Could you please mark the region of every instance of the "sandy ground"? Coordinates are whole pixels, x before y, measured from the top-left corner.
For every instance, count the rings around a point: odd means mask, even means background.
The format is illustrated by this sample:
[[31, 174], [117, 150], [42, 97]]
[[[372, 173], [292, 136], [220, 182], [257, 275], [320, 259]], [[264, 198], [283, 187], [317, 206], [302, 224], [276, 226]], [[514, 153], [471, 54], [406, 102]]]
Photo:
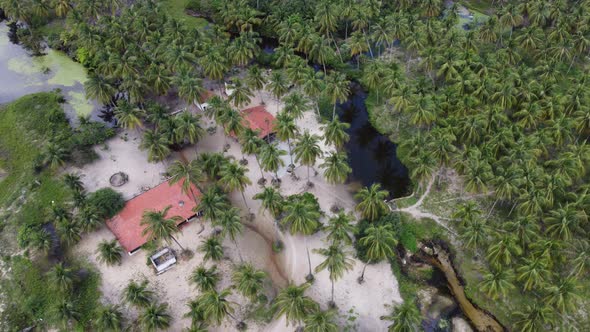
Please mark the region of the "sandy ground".
[[[260, 171], [253, 156], [246, 156], [253, 185], [246, 187], [247, 208], [238, 192], [231, 194], [232, 203], [241, 208], [245, 216], [248, 209], [257, 214], [254, 221], [243, 221], [247, 227], [238, 241], [239, 250], [245, 260], [266, 271], [274, 286], [267, 289], [267, 293], [272, 298], [277, 288], [292, 282], [298, 284], [303, 283], [308, 272], [307, 247], [310, 251], [312, 269], [324, 259], [321, 255], [313, 253], [313, 249], [326, 246], [324, 231], [306, 237], [277, 232], [269, 215], [260, 211], [260, 203], [251, 198], [262, 189], [255, 183], [260, 177]], [[121, 292], [129, 280], [146, 277], [161, 297], [162, 302], [167, 302], [174, 319], [171, 331], [177, 331], [191, 323], [182, 317], [188, 300], [199, 294], [186, 280], [192, 271], [202, 260], [201, 254], [195, 250], [199, 243], [211, 231], [207, 225], [204, 232], [198, 235], [201, 225], [192, 224], [185, 227], [179, 238], [181, 244], [195, 251], [195, 255], [190, 261], [183, 261], [164, 274], [157, 277], [146, 263], [146, 253], [141, 251], [133, 256], [125, 256], [120, 266], [109, 267], [96, 263], [103, 276], [102, 289], [106, 302], [121, 303]], [[387, 262], [368, 266], [365, 275], [365, 283], [359, 285], [356, 280], [364, 266], [356, 258], [354, 268], [335, 284], [335, 299], [338, 309], [340, 326], [359, 331], [385, 331], [388, 323], [378, 318], [391, 312], [390, 306], [402, 302], [398, 289], [398, 284]], [[145, 152], [138, 150], [138, 140], [115, 138], [109, 142], [109, 151], [98, 151], [102, 159], [79, 170], [88, 189], [93, 190], [108, 185], [108, 179], [113, 172], [124, 171], [129, 175], [130, 182], [118, 189], [129, 199], [140, 192], [142, 187], [152, 187], [161, 181], [160, 173], [164, 171], [164, 165], [147, 163]], [[353, 211], [355, 205], [350, 185], [329, 185], [320, 174], [316, 175], [312, 172], [313, 189], [308, 190], [316, 195], [327, 218], [331, 215], [330, 209], [334, 204], [348, 211]], [[184, 158], [193, 159], [197, 153], [221, 151], [226, 140], [219, 127], [215, 134], [207, 136], [194, 147], [189, 147], [180, 152]], [[297, 167], [295, 173], [299, 180], [288, 175], [285, 167], [278, 172], [282, 180], [281, 193], [285, 196], [306, 191], [306, 167]], [[331, 294], [331, 286], [327, 270], [314, 275], [316, 279], [307, 293], [326, 310]], [[98, 243], [103, 239], [115, 237], [104, 227], [99, 231], [86, 236], [75, 249], [81, 254], [86, 254], [93, 263], [96, 259], [94, 252]], [[226, 252], [230, 259], [217, 265], [224, 275], [221, 288], [229, 287], [229, 271], [233, 262], [239, 262], [233, 244], [225, 242]], [[284, 318], [280, 317], [264, 327], [248, 321], [250, 331], [294, 331], [294, 326], [287, 326]], [[310, 110], [298, 123], [299, 127], [320, 135], [320, 130], [314, 113]], [[262, 93], [268, 112], [276, 114], [277, 102], [267, 93]], [[227, 154], [242, 159], [239, 143], [232, 139], [227, 139], [231, 146]], [[273, 254], [269, 244], [279, 238], [286, 246], [280, 254]], [[227, 322], [216, 330], [222, 331], [234, 331], [233, 323]], [[260, 105], [260, 94], [247, 107]], [[128, 308], [126, 314], [132, 318], [137, 314], [132, 308]], [[237, 303], [246, 303], [237, 295], [232, 295]], [[211, 123], [209, 119], [203, 119], [204, 128]], [[289, 156], [285, 156], [285, 164], [289, 164]], [[281, 143], [282, 148], [287, 150], [286, 143]], [[322, 146], [324, 152], [331, 148]], [[135, 137], [133, 133], [128, 133], [129, 137]], [[271, 174], [264, 174], [270, 180]], [[170, 158], [179, 158], [177, 154]], [[353, 253], [352, 247], [347, 250]]]

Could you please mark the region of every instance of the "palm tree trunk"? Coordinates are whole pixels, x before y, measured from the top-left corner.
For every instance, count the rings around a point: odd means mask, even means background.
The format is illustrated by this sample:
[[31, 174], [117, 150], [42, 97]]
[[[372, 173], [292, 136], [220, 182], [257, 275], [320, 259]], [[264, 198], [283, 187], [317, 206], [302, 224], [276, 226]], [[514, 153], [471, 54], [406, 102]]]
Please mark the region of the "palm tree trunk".
[[289, 149], [290, 163], [292, 165], [294, 165], [292, 155], [292, 151], [290, 142], [290, 138], [287, 138], [288, 145]]
[[510, 216], [516, 206], [516, 204], [515, 202], [512, 206], [511, 210], [509, 212], [508, 216]]
[[307, 240], [305, 240], [306, 249], [308, 264], [309, 268], [309, 272], [307, 276], [306, 275], [306, 280], [310, 281], [314, 279], [313, 273], [312, 272], [311, 261], [309, 251], [309, 249], [307, 245]]
[[307, 166], [307, 181], [309, 185], [310, 182], [310, 166]]
[[265, 180], [263, 171], [259, 161], [259, 159], [257, 155], [255, 155], [255, 158], [260, 170], [261, 174], [261, 178], [264, 180]]
[[236, 241], [234, 239], [233, 241], [236, 248], [236, 250], [238, 254], [240, 260], [243, 264], [244, 261]]
[[331, 280], [331, 301], [332, 305], [336, 304], [334, 302], [334, 282], [335, 281]]
[[335, 118], [336, 110], [336, 103], [334, 103], [333, 107], [333, 111], [332, 122]]
[[486, 218], [487, 219], [489, 218], [493, 210], [499, 199], [496, 199], [493, 204]]
[[249, 212], [250, 210], [250, 209], [248, 205], [247, 201], [245, 197], [244, 191], [242, 189], [241, 194], [243, 199], [246, 207], [248, 210]]
[[182, 244], [181, 246], [180, 244], [174, 236], [170, 235], [170, 236], [173, 240], [181, 249], [183, 251], [185, 250], [183, 246], [182, 248]]
[[364, 281], [364, 276], [366, 268], [368, 264], [369, 263], [365, 263], [365, 264], [362, 271], [361, 275], [358, 279], [359, 284], [363, 283]]

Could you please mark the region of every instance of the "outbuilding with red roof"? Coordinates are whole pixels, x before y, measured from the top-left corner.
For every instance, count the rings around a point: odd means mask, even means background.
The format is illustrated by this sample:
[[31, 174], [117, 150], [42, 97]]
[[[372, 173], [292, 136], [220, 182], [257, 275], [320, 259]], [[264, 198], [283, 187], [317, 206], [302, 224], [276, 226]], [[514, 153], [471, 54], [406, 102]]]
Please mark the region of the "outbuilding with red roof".
[[265, 105], [261, 105], [243, 110], [241, 111], [244, 121], [244, 125], [250, 128], [259, 132], [259, 137], [265, 139], [275, 133], [275, 117], [267, 111]]
[[166, 216], [168, 218], [179, 215], [182, 219], [178, 221], [177, 226], [193, 220], [199, 215], [194, 210], [197, 205], [196, 201], [201, 195], [200, 191], [193, 185], [191, 185], [191, 190], [188, 195], [183, 192], [181, 182], [171, 184], [167, 181], [127, 201], [125, 207], [115, 216], [107, 221], [106, 225], [116, 237], [123, 248], [131, 255], [142, 247], [141, 246], [147, 242], [149, 236], [141, 234], [145, 228], [141, 223], [143, 213], [147, 210], [160, 211], [171, 205], [171, 207]]

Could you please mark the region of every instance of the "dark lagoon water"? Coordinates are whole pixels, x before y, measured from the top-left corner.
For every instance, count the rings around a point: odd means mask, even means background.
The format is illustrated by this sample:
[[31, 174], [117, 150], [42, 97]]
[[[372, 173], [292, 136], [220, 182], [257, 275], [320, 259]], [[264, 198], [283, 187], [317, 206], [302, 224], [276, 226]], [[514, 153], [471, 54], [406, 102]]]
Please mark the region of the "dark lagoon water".
[[397, 157], [395, 144], [387, 137], [381, 134], [371, 125], [365, 103], [367, 95], [358, 84], [352, 84], [350, 99], [342, 104], [338, 105], [337, 110], [340, 120], [351, 124], [349, 130], [350, 140], [346, 145], [349, 162], [352, 169], [351, 180], [361, 182], [363, 186], [368, 186], [374, 183], [379, 183], [390, 192], [392, 198], [400, 197], [407, 194], [410, 183], [407, 169]]

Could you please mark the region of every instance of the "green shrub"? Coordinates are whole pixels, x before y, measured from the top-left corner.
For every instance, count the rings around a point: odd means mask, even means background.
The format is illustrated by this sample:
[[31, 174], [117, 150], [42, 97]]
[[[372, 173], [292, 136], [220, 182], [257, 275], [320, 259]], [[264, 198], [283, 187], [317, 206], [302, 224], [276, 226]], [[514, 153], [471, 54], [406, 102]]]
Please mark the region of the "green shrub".
[[114, 137], [115, 133], [114, 129], [108, 128], [105, 124], [96, 122], [91, 122], [83, 121], [80, 126], [76, 130], [73, 137], [74, 144], [78, 147], [86, 148], [95, 145], [103, 144], [107, 139]]
[[110, 188], [102, 188], [88, 196], [87, 203], [91, 206], [95, 208], [101, 216], [106, 219], [112, 217], [122, 210], [125, 205], [125, 201], [122, 195]]

